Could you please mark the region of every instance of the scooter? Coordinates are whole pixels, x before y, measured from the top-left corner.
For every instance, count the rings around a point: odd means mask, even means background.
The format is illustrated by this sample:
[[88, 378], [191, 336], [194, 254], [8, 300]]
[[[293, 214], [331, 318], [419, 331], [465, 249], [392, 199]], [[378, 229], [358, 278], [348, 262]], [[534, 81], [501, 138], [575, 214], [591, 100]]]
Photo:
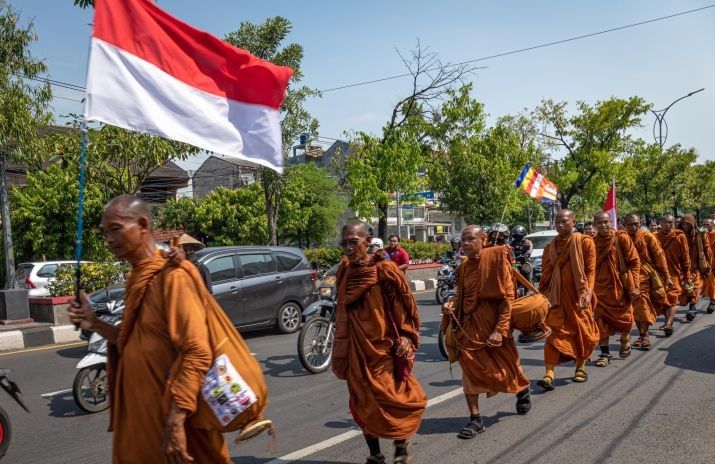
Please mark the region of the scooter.
[[330, 366], [332, 359], [332, 352], [334, 337], [335, 319], [337, 304], [337, 290], [335, 286], [324, 286], [319, 289], [320, 299], [306, 308], [302, 314], [305, 322], [301, 328], [298, 340], [298, 355], [302, 365], [310, 372], [315, 374], [325, 372]]
[[[97, 333], [92, 333], [88, 345], [88, 354], [80, 360], [76, 367], [79, 371], [75, 377], [72, 390], [75, 403], [83, 410], [89, 413], [101, 412], [109, 407], [109, 385], [107, 367], [108, 353], [108, 343], [106, 339]], [[119, 325], [124, 308], [124, 300], [111, 301], [106, 304], [106, 310], [97, 310], [97, 316], [102, 320], [113, 325]]]
[[[12, 426], [8, 415], [4, 409], [0, 406], [0, 459], [4, 456], [9, 448], [12, 436]], [[0, 369], [0, 387], [7, 392], [27, 413], [29, 411], [18, 395], [22, 393], [21, 392], [18, 386], [12, 381], [8, 377], [11, 371], [10, 369]]]

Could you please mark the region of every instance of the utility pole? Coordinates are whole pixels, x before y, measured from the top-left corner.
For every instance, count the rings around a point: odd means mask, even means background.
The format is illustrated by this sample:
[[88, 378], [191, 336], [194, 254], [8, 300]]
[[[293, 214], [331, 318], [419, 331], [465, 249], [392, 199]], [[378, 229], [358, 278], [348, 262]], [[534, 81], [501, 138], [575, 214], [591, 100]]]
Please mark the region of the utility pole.
[[402, 214], [401, 209], [401, 200], [400, 195], [401, 195], [400, 191], [396, 191], [396, 197], [397, 203], [396, 201], [397, 234], [396, 234], [400, 239], [401, 233], [401, 218]]
[[4, 251], [5, 265], [5, 280], [4, 289], [13, 289], [18, 288], [15, 274], [14, 251], [12, 240], [8, 188], [6, 172], [6, 166], [7, 154], [4, 150], [0, 154], [0, 208], [3, 230]]
[[[660, 147], [662, 149], [667, 139], [668, 133], [668, 126], [665, 120], [665, 115], [670, 108], [678, 102], [695, 94], [703, 91], [706, 89], [701, 88], [675, 100], [665, 108], [661, 110], [651, 110], [656, 119], [653, 128], [653, 135], [656, 142]], [[657, 136], [656, 133], [656, 127], [657, 129]]]

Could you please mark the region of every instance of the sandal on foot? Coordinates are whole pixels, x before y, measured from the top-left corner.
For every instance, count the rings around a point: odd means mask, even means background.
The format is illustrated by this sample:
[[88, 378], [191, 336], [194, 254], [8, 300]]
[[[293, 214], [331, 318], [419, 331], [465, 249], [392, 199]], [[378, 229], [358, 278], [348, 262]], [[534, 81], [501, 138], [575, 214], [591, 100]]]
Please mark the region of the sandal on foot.
[[537, 381], [537, 385], [544, 389], [546, 391], [552, 391], [555, 389], [554, 384], [554, 380], [552, 377], [548, 376], [544, 376], [542, 379]]
[[601, 354], [594, 364], [597, 367], [605, 367], [609, 364], [610, 364], [612, 356], [609, 354]]
[[386, 463], [386, 459], [384, 455], [380, 454], [376, 455], [372, 455], [368, 457], [365, 463], [366, 464], [384, 464]]
[[476, 435], [483, 433], [485, 429], [483, 422], [480, 417], [480, 419], [471, 420], [458, 434], [458, 438], [463, 439], [472, 439], [476, 437]]
[[666, 337], [668, 337], [672, 336], [673, 332], [673, 328], [672, 325], [668, 324], [664, 324], [662, 327], [662, 331], [663, 330]]
[[644, 338], [642, 343], [641, 345], [641, 349], [645, 351], [650, 349], [651, 343], [649, 339], [650, 338]]
[[632, 352], [632, 348], [631, 344], [630, 337], [629, 338], [625, 340], [621, 340], [620, 345], [619, 357], [623, 359], [627, 358], [631, 353]]
[[714, 311], [715, 313], [715, 303], [710, 303], [706, 310], [706, 313], [709, 314], [713, 314]]
[[638, 338], [632, 345], [633, 347], [638, 348], [642, 348], [642, 344], [644, 339], [643, 337], [638, 337]]
[[588, 374], [585, 369], [581, 368], [577, 368], [575, 372], [575, 374], [572, 380], [575, 382], [579, 383], [583, 383], [587, 381], [588, 381]]
[[397, 464], [407, 464], [411, 463], [413, 459], [411, 451], [411, 442], [406, 442], [401, 444], [394, 443], [395, 448], [394, 463]]
[[518, 415], [526, 415], [530, 411], [531, 407], [531, 402], [530, 391], [528, 387], [516, 395], [517, 400], [516, 405], [516, 411]]

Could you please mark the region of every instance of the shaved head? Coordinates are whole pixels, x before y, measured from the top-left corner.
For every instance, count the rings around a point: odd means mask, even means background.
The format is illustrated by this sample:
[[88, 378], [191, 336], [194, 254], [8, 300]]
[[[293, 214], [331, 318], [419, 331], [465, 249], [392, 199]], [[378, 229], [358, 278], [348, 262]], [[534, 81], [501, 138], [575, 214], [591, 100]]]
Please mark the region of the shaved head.
[[151, 212], [147, 203], [138, 197], [131, 195], [122, 195], [111, 200], [105, 208], [102, 218], [101, 227], [108, 246], [115, 256], [120, 259], [125, 259], [134, 265], [147, 258], [152, 256], [154, 251], [154, 242], [151, 231]]
[[631, 213], [626, 216], [625, 221], [625, 225], [627, 233], [632, 237], [636, 235], [641, 226], [641, 221], [639, 216], [635, 213]]
[[661, 221], [665, 220], [666, 221], [675, 221], [675, 217], [674, 216], [670, 214], [667, 214], [661, 217]]
[[631, 213], [627, 215], [625, 219], [627, 224], [630, 221], [640, 221], [640, 218], [638, 214], [634, 213]]
[[562, 209], [556, 214], [555, 224], [556, 230], [558, 234], [563, 237], [567, 237], [571, 235], [573, 231], [575, 223], [575, 215], [573, 211], [568, 209]]
[[575, 216], [573, 210], [567, 209], [561, 209], [557, 214], [557, 218], [569, 218], [574, 221]]
[[608, 219], [610, 222], [610, 217], [608, 213], [602, 212], [601, 212], [594, 215], [594, 223], [598, 221], [600, 219]]
[[105, 214], [111, 210], [114, 213], [123, 218], [138, 220], [140, 218], [146, 218], [151, 225], [152, 214], [149, 206], [145, 201], [138, 197], [133, 195], [121, 195], [111, 200], [105, 207]]
[[461, 238], [462, 249], [464, 254], [469, 258], [472, 258], [479, 255], [483, 247], [482, 238], [484, 234], [484, 230], [479, 225], [469, 225], [462, 231]]
[[481, 226], [477, 225], [468, 225], [463, 231], [462, 233], [473, 233], [479, 235], [480, 235], [484, 232]]
[[342, 228], [341, 235], [340, 245], [344, 254], [351, 263], [356, 263], [368, 257], [367, 251], [372, 237], [370, 227], [364, 221], [354, 220], [349, 222]]
[[361, 236], [370, 236], [371, 234], [370, 228], [366, 222], [359, 220], [352, 220], [343, 226], [342, 231], [343, 233], [348, 232], [354, 232]]

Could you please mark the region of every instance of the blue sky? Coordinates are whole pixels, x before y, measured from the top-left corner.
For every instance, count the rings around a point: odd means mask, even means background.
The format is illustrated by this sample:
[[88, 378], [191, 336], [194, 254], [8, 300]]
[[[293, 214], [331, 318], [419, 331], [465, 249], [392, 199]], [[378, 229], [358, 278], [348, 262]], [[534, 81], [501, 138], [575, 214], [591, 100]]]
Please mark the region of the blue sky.
[[[241, 21], [259, 22], [277, 14], [288, 18], [295, 25], [289, 40], [304, 45], [304, 84], [322, 89], [405, 73], [395, 49], [408, 53], [418, 39], [440, 55], [443, 62], [458, 62], [646, 20], [704, 6], [714, 1], [617, 0], [585, 1], [448, 1], [395, 0], [329, 1], [159, 0], [159, 5], [181, 19], [221, 37], [238, 27]], [[532, 109], [544, 98], [568, 102], [571, 109], [579, 99], [590, 103], [613, 96], [641, 96], [660, 109], [678, 97], [705, 86], [706, 91], [680, 102], [670, 110], [666, 119], [670, 128], [668, 142], [697, 148], [701, 160], [715, 158], [715, 139], [711, 136], [715, 122], [715, 7], [701, 12], [552, 47], [481, 62], [486, 68], [473, 75], [475, 97], [484, 103], [491, 118]], [[26, 19], [32, 16], [40, 39], [33, 47], [34, 55], [45, 60], [52, 79], [84, 85], [92, 11], [75, 8], [72, 0], [9, 0]], [[321, 136], [339, 138], [345, 130], [378, 132], [388, 117], [392, 104], [409, 90], [409, 80], [402, 79], [325, 93], [323, 98], [311, 100], [306, 107], [319, 119]], [[81, 113], [81, 104], [57, 98], [54, 103], [55, 114]], [[653, 115], [648, 115], [635, 135], [652, 140]], [[55, 95], [80, 100], [81, 93], [55, 88]], [[184, 165], [189, 169], [196, 169], [198, 160]]]

